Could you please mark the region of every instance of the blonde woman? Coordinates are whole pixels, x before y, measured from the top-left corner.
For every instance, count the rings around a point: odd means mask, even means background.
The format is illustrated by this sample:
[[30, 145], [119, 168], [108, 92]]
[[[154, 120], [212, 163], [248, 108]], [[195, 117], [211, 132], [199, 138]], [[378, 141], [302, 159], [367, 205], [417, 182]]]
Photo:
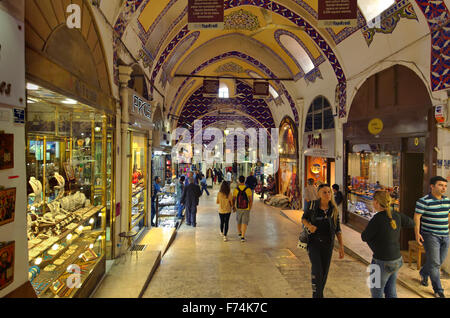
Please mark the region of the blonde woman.
[[318, 188], [318, 193], [319, 199], [309, 203], [303, 215], [302, 222], [311, 234], [309, 236], [307, 249], [312, 268], [311, 273], [313, 294], [313, 298], [323, 298], [323, 294], [330, 266], [334, 244], [334, 236], [338, 238], [339, 246], [339, 258], [343, 259], [345, 254], [339, 218], [339, 212], [333, 197], [331, 187], [327, 184], [321, 184]]
[[373, 201], [373, 207], [376, 214], [370, 221], [367, 227], [362, 234], [362, 240], [367, 242], [373, 253], [372, 266], [376, 266], [378, 269], [373, 269], [375, 274], [379, 268], [380, 275], [375, 277], [375, 281], [370, 282], [374, 285], [370, 289], [373, 298], [383, 298], [383, 294], [387, 298], [397, 298], [396, 287], [397, 274], [403, 263], [400, 251], [400, 245], [399, 241], [401, 228], [414, 228], [414, 221], [410, 218], [403, 214], [391, 210], [391, 199], [390, 194], [386, 191], [378, 190], [374, 192]]

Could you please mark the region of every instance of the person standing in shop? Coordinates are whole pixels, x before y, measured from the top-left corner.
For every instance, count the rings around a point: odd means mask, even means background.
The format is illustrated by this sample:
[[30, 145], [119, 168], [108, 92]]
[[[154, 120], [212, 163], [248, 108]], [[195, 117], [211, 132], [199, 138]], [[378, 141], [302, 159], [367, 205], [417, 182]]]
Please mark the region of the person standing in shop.
[[414, 228], [414, 221], [403, 213], [398, 213], [391, 210], [391, 195], [386, 191], [380, 190], [376, 190], [373, 196], [373, 205], [376, 215], [371, 219], [366, 228], [361, 235], [362, 240], [368, 244], [373, 253], [372, 265], [378, 267], [374, 271], [381, 274], [374, 281], [370, 282], [374, 285], [370, 288], [372, 298], [383, 298], [383, 294], [387, 298], [397, 298], [396, 286], [397, 276], [398, 272], [403, 264], [399, 241], [401, 228]]
[[308, 184], [306, 188], [305, 189], [305, 196], [304, 209], [306, 209], [308, 207], [309, 203], [318, 199], [317, 189], [314, 185], [314, 180], [313, 178], [309, 178], [307, 182]]
[[195, 184], [195, 181], [193, 177], [189, 177], [189, 185], [185, 187], [180, 201], [185, 207], [185, 211], [186, 225], [196, 227], [197, 222], [196, 221], [197, 207], [199, 203], [199, 199], [202, 194], [199, 185]]
[[221, 233], [225, 242], [228, 240], [227, 235], [229, 226], [229, 222], [232, 210], [233, 198], [228, 181], [224, 181], [221, 186], [220, 190], [217, 196], [216, 203], [219, 204], [219, 208], [220, 226]]
[[185, 180], [185, 176], [181, 176], [178, 183], [176, 187], [176, 198], [178, 207], [178, 211], [177, 218], [182, 220], [183, 214], [182, 214], [184, 207], [181, 203], [181, 197], [184, 190], [185, 184], [184, 185]]
[[342, 223], [342, 205], [344, 198], [342, 193], [338, 184], [334, 184], [332, 187], [334, 194], [334, 199], [339, 210], [339, 216]]
[[338, 239], [339, 245], [339, 258], [344, 259], [344, 248], [340, 223], [338, 216], [338, 210], [332, 194], [330, 186], [326, 184], [320, 184], [318, 191], [319, 199], [311, 202], [305, 211], [302, 218], [302, 222], [306, 229], [311, 233], [308, 238], [307, 250], [311, 263], [311, 270], [313, 298], [324, 298], [323, 293], [327, 279], [333, 251], [335, 235]]
[[241, 175], [238, 180], [240, 182], [234, 191], [233, 196], [233, 207], [237, 214], [236, 216], [237, 220], [237, 227], [239, 235], [241, 238], [241, 242], [247, 241], [245, 237], [250, 217], [250, 213], [252, 206], [253, 202], [252, 197], [252, 190], [245, 185], [245, 177]]
[[206, 175], [201, 175], [201, 183], [200, 181], [201, 187], [201, 193], [203, 194], [204, 191], [206, 191], [208, 197], [210, 195], [207, 189], [207, 180], [205, 176]]
[[447, 255], [449, 246], [449, 233], [450, 199], [445, 196], [447, 189], [447, 180], [439, 175], [430, 179], [431, 193], [421, 198], [416, 202], [416, 206], [414, 218], [415, 224], [415, 237], [419, 245], [424, 247], [426, 255], [426, 261], [419, 273], [421, 278], [421, 284], [428, 287], [428, 279], [430, 277], [435, 297], [440, 298], [445, 298], [444, 291], [440, 278], [440, 269]]
[[156, 223], [155, 225], [154, 221], [156, 214], [156, 198], [158, 193], [161, 192], [161, 188], [160, 184], [161, 180], [159, 176], [156, 176], [154, 181], [152, 189], [151, 206], [151, 226], [156, 226]]

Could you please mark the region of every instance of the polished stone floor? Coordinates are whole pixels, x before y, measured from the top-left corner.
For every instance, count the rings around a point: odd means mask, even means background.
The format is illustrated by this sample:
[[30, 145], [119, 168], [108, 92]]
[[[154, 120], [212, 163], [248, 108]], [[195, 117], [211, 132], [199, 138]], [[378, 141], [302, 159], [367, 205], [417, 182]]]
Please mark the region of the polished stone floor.
[[[232, 215], [230, 222], [229, 241], [225, 243], [220, 235], [217, 207], [215, 203], [217, 190], [213, 190], [210, 197], [202, 196], [198, 211], [196, 228], [183, 224], [179, 230], [174, 242], [162, 259], [161, 263], [143, 296], [145, 298], [211, 298], [268, 298], [309, 298], [312, 294], [310, 279], [310, 263], [306, 251], [296, 248], [299, 231], [298, 225], [281, 214], [279, 209], [270, 207], [257, 200], [252, 210], [247, 235], [247, 242], [242, 243], [237, 234], [235, 214]], [[324, 297], [348, 298], [370, 298], [370, 293], [366, 284], [367, 274], [365, 265], [347, 255], [342, 261], [335, 250]], [[398, 285], [397, 289], [399, 297], [418, 297], [418, 295]]]

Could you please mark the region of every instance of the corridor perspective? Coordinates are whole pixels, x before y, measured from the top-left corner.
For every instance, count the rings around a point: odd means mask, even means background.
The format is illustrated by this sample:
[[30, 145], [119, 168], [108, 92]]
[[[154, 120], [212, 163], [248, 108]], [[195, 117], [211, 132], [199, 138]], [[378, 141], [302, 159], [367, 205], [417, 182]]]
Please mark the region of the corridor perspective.
[[[209, 303], [238, 299], [265, 299], [297, 306], [296, 301], [327, 298], [345, 304], [345, 298], [369, 303], [374, 298], [407, 298], [409, 303], [423, 301], [445, 302], [450, 288], [449, 224], [450, 201], [450, 0], [0, 0], [0, 300], [21, 299], [63, 301], [118, 299], [152, 304], [208, 298]], [[222, 237], [219, 229], [229, 221], [229, 235]]]
[[[172, 245], [162, 260], [142, 298], [310, 298], [312, 293], [311, 284], [311, 265], [306, 251], [297, 247], [299, 226], [286, 217], [281, 215], [279, 210], [264, 204], [257, 198], [251, 213], [246, 242], [241, 242], [237, 232], [235, 214], [231, 216], [228, 242], [223, 241], [220, 231], [216, 200], [217, 190], [213, 190], [208, 198], [205, 193], [201, 198], [198, 212], [196, 229], [182, 224]], [[335, 249], [324, 297], [337, 298], [370, 298], [370, 292], [366, 282], [368, 275], [366, 271], [367, 266], [348, 255], [341, 261]], [[398, 285], [398, 296], [402, 298], [418, 298], [418, 294]], [[105, 292], [102, 297], [109, 297]]]

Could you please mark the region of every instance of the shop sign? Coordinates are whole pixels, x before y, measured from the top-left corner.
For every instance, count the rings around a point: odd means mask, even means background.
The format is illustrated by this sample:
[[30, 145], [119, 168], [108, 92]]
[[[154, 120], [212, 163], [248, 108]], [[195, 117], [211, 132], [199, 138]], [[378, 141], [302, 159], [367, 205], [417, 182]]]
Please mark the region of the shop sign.
[[334, 158], [335, 154], [335, 143], [334, 141], [335, 137], [334, 132], [329, 132], [311, 133], [305, 134], [303, 142], [304, 146], [304, 152], [305, 156], [318, 157]]
[[357, 0], [318, 0], [318, 26], [322, 28], [335, 27], [357, 27]]
[[130, 103], [130, 113], [138, 117], [151, 121], [152, 117], [152, 107], [150, 103], [135, 93], [131, 93], [132, 99]]
[[382, 120], [378, 118], [374, 118], [369, 122], [368, 127], [369, 132], [373, 135], [378, 135], [383, 130], [384, 126]]
[[25, 51], [24, 28], [24, 24], [18, 20], [17, 20], [4, 11], [0, 10], [0, 104], [5, 104], [18, 107], [25, 107]]
[[224, 30], [224, 0], [188, 0], [188, 26], [189, 30]]

